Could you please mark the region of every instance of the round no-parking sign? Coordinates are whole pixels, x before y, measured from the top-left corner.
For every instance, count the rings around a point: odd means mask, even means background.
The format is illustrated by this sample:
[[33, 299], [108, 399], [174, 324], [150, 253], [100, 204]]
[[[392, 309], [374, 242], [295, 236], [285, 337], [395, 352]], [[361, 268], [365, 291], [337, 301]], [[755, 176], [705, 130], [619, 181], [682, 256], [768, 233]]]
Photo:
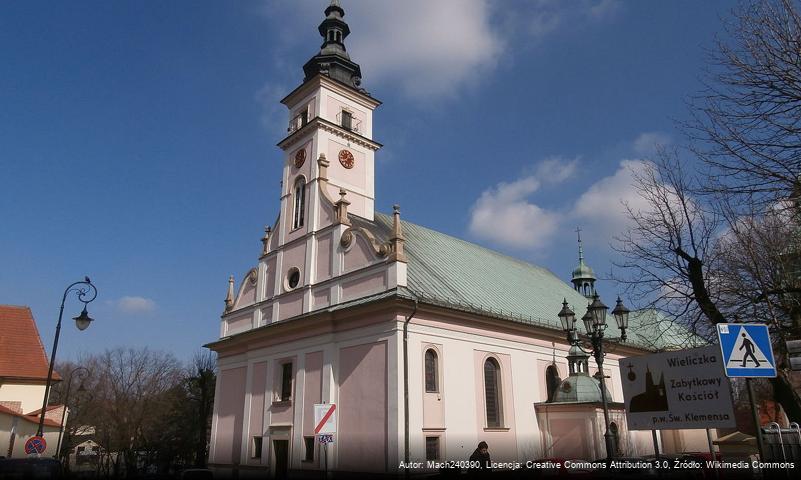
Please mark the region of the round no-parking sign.
[[29, 455], [36, 454], [43, 454], [47, 447], [47, 442], [43, 437], [39, 436], [33, 436], [28, 439], [25, 443], [24, 448], [25, 453]]

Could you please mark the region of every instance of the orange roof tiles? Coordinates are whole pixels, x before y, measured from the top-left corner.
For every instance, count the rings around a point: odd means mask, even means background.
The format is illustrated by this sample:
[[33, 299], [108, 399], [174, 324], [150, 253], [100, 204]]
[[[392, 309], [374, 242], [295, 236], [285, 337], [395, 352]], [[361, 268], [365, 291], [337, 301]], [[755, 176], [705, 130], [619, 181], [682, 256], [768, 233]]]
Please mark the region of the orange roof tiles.
[[[0, 305], [0, 377], [31, 380], [46, 380], [49, 364], [37, 327], [29, 307], [20, 306]], [[53, 371], [53, 380], [59, 380], [60, 376]]]

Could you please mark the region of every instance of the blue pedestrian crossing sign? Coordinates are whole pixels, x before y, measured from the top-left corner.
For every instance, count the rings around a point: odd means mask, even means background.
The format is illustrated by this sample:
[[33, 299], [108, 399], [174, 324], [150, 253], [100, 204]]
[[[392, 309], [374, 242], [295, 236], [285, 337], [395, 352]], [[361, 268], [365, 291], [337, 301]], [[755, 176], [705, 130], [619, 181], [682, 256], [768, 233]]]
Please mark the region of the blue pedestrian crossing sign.
[[717, 329], [725, 372], [728, 377], [776, 377], [776, 366], [767, 325], [761, 324], [718, 324]]

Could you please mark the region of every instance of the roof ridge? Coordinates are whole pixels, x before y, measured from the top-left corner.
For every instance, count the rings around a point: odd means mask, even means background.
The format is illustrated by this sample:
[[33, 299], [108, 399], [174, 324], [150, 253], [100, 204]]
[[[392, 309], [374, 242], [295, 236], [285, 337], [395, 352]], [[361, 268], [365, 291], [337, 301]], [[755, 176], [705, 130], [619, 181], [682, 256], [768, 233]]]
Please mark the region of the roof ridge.
[[[447, 233], [406, 220], [401, 219], [402, 224], [410, 225], [419, 228], [444, 236], [467, 245], [481, 249], [495, 255], [522, 265], [528, 267], [532, 267], [548, 273], [561, 280], [561, 278], [549, 269], [544, 267], [493, 249], [464, 239]], [[391, 222], [392, 217], [390, 215], [376, 211], [375, 214], [386, 218], [387, 222]]]

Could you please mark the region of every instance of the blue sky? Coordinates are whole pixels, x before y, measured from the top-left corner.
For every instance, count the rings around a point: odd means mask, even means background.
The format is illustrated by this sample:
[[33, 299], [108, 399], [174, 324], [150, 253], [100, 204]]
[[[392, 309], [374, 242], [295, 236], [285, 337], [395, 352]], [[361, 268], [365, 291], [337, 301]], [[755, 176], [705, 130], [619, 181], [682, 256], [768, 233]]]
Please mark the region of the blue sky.
[[[239, 278], [258, 260], [262, 228], [277, 216], [282, 155], [275, 145], [285, 131], [287, 115], [278, 101], [302, 81], [302, 66], [320, 47], [317, 29], [326, 0], [254, 1], [3, 2], [0, 6], [0, 170], [2, 181], [0, 192], [0, 303], [31, 306], [49, 351], [63, 288], [89, 274], [101, 292], [89, 311], [98, 320], [84, 333], [71, 326], [62, 332], [60, 359], [119, 345], [153, 346], [185, 358], [216, 337], [229, 273]], [[386, 213], [399, 202], [405, 219], [532, 261], [567, 279], [576, 262], [575, 227], [582, 225], [588, 261], [601, 276], [610, 273], [612, 254], [609, 245], [615, 232], [626, 228], [619, 199], [631, 199], [630, 171], [652, 152], [655, 143], [683, 143], [674, 121], [687, 118], [686, 99], [698, 90], [707, 52], [733, 4], [719, 1], [636, 1], [342, 0], [352, 32], [346, 43], [352, 58], [362, 66], [365, 87], [384, 103], [375, 114], [374, 138], [386, 146], [377, 154], [376, 207]], [[604, 281], [600, 290], [607, 304], [613, 305], [616, 286]], [[71, 298], [64, 315], [76, 316], [81, 306]]]

